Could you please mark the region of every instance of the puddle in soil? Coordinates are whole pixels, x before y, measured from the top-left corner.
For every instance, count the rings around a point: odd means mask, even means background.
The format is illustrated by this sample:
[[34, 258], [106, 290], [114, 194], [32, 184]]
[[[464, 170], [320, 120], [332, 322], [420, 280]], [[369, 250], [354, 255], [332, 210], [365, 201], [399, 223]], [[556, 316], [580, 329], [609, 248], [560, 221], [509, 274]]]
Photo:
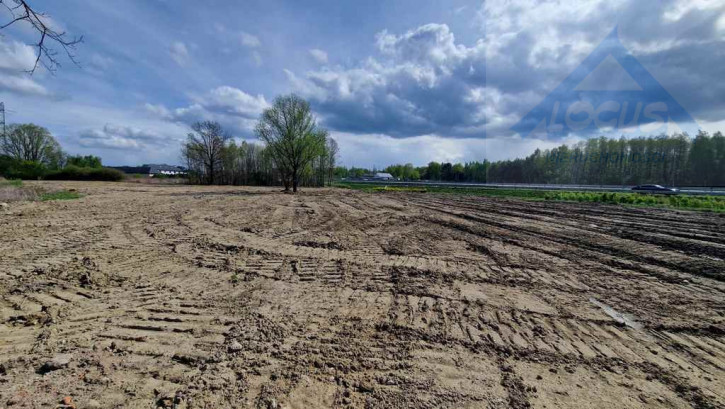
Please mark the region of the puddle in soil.
[[630, 327], [638, 330], [642, 328], [641, 324], [638, 323], [632, 316], [618, 312], [611, 307], [593, 298], [588, 299], [595, 305], [603, 309], [605, 313], [616, 321], [624, 324]]

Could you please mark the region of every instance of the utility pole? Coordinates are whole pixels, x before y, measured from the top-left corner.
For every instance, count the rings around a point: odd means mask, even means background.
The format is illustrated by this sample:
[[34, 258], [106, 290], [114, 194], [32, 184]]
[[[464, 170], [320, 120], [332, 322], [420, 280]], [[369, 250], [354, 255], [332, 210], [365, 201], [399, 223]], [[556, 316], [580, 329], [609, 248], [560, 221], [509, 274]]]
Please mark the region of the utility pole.
[[5, 136], [6, 132], [5, 112], [5, 109], [4, 102], [0, 102], [0, 124], [2, 128], [2, 135]]

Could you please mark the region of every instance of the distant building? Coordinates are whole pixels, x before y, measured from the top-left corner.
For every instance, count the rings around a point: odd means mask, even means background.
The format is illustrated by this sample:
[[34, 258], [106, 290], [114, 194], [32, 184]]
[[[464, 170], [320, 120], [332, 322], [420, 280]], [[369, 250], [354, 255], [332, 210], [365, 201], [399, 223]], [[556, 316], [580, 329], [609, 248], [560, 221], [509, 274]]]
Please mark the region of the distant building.
[[143, 165], [143, 167], [148, 167], [148, 172], [149, 176], [160, 175], [158, 174], [167, 175], [179, 175], [186, 174], [186, 171], [180, 167], [163, 164], [150, 164], [146, 165]]
[[371, 173], [360, 176], [346, 178], [342, 178], [347, 180], [376, 181], [390, 181], [399, 180], [389, 173], [383, 172], [377, 172], [375, 173]]
[[149, 176], [162, 175], [174, 176], [185, 175], [187, 172], [183, 167], [161, 164], [145, 164], [141, 166], [126, 166], [112, 167], [128, 174], [144, 174]]
[[378, 172], [371, 176], [372, 181], [373, 180], [395, 180], [395, 178], [389, 173], [382, 172]]

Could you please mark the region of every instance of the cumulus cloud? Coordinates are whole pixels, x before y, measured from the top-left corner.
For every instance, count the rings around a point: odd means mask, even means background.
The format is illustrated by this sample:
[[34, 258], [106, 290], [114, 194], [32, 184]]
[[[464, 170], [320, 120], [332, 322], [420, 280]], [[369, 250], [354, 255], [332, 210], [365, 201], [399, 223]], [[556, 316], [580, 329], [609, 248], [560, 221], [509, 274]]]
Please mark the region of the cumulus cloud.
[[101, 129], [88, 129], [81, 132], [77, 141], [80, 146], [87, 148], [110, 148], [117, 149], [138, 150], [150, 148], [157, 148], [167, 146], [170, 141], [179, 140], [175, 137], [170, 137], [154, 131], [131, 127], [122, 126], [118, 126], [107, 124]]
[[31, 77], [26, 73], [33, 68], [36, 59], [35, 50], [30, 46], [14, 41], [4, 41], [0, 36], [0, 90], [23, 95], [37, 95], [44, 96], [50, 94], [48, 90], [35, 79], [39, 77]]
[[319, 63], [320, 63], [324, 64], [328, 62], [328, 54], [324, 51], [320, 49], [310, 49], [309, 52], [312, 58]]
[[624, 46], [681, 105], [697, 120], [713, 119], [724, 107], [725, 101], [715, 96], [725, 93], [725, 85], [718, 79], [725, 75], [725, 68], [720, 62], [724, 56], [725, 43], [722, 34], [718, 34], [717, 23], [725, 12], [725, 3], [707, 0], [699, 1], [679, 0], [664, 2], [641, 2], [621, 0], [608, 0], [544, 2], [532, 0], [486, 1], [480, 11], [487, 52], [486, 78], [487, 86], [502, 94], [505, 105], [492, 107], [493, 115], [489, 120], [499, 119], [501, 127], [488, 127], [489, 134], [510, 132], [512, 112], [518, 120], [541, 101], [599, 45], [615, 27]]
[[249, 137], [257, 120], [263, 110], [270, 105], [262, 94], [253, 96], [239, 89], [228, 86], [222, 86], [213, 89], [203, 95], [191, 97], [191, 102], [188, 106], [170, 109], [162, 105], [156, 105], [148, 103], [145, 106], [148, 112], [159, 118], [169, 121], [191, 124], [197, 121], [209, 120], [218, 121], [237, 136]]
[[172, 43], [169, 50], [169, 54], [174, 61], [181, 66], [185, 65], [189, 58], [189, 53], [186, 45], [183, 42], [177, 41]]
[[479, 39], [461, 43], [446, 24], [427, 24], [402, 33], [395, 33], [385, 30], [375, 36], [376, 54], [351, 65], [322, 68], [303, 73], [285, 70], [293, 90], [308, 98], [327, 126], [342, 132], [369, 134], [384, 134], [399, 138], [427, 135], [456, 138], [516, 136], [511, 128], [561, 83], [606, 37], [618, 25], [621, 42], [695, 119], [713, 121], [720, 117], [725, 107], [725, 83], [720, 80], [725, 74], [725, 31], [725, 2], [707, 0], [697, 1], [675, 0], [656, 4], [623, 0], [607, 0], [544, 2], [536, 0], [485, 1], [478, 12], [481, 25]]
[[32, 69], [36, 58], [35, 51], [32, 47], [15, 41], [4, 41], [0, 40], [0, 69], [11, 71], [27, 71]]
[[382, 133], [400, 137], [434, 133], [455, 136], [473, 136], [479, 134], [484, 123], [476, 115], [477, 103], [469, 98], [474, 87], [483, 85], [485, 68], [483, 43], [479, 42], [470, 47], [458, 43], [446, 24], [429, 24], [399, 35], [391, 34], [384, 30], [376, 36], [378, 48], [384, 59], [369, 58], [358, 67], [350, 68], [333, 67], [320, 71], [311, 71], [301, 77], [289, 70], [285, 71], [295, 91], [309, 98], [328, 126], [341, 131], [352, 132]]

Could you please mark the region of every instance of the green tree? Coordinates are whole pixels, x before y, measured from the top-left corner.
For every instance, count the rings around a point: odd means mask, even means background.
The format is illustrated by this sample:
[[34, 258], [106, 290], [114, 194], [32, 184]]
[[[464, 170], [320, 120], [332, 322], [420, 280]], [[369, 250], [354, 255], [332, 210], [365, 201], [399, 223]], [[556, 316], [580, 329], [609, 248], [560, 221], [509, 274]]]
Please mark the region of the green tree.
[[307, 101], [293, 94], [285, 96], [278, 97], [271, 108], [264, 110], [256, 127], [256, 135], [265, 142], [281, 174], [287, 191], [291, 183], [293, 192], [297, 192], [302, 173], [309, 166], [311, 162], [323, 152], [328, 134], [326, 130], [318, 126]]
[[441, 167], [440, 163], [436, 162], [430, 162], [428, 165], [426, 173], [426, 179], [433, 180], [441, 180]]
[[71, 165], [79, 167], [92, 168], [102, 168], [102, 161], [100, 157], [89, 155], [85, 156], [78, 155], [74, 156], [68, 156], [66, 159], [66, 166]]
[[47, 129], [31, 123], [27, 124], [11, 125], [8, 130], [4, 135], [0, 135], [0, 151], [18, 161], [26, 161], [39, 163], [51, 168], [57, 168], [62, 164], [64, 155], [59, 144]]
[[692, 182], [697, 185], [706, 186], [711, 183], [712, 166], [714, 162], [715, 158], [712, 140], [710, 136], [707, 132], [701, 131], [696, 136], [692, 142], [689, 158], [691, 177]]
[[440, 180], [448, 181], [452, 181], [453, 179], [453, 167], [451, 163], [444, 163], [441, 165], [440, 176]]

